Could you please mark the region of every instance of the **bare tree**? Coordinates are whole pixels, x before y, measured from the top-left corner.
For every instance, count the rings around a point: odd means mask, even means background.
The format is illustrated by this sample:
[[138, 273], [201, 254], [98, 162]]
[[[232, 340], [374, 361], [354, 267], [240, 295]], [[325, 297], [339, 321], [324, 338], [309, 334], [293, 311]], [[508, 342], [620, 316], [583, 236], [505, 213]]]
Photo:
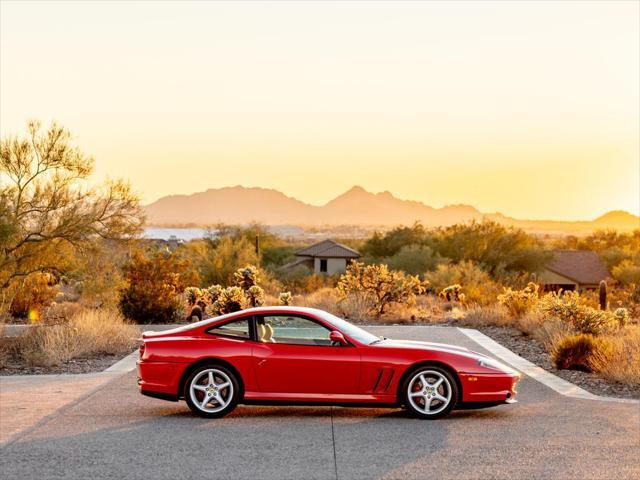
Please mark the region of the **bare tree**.
[[97, 238], [112, 239], [128, 238], [140, 231], [144, 220], [137, 197], [132, 193], [128, 184], [122, 181], [112, 181], [97, 187], [89, 185], [89, 177], [93, 170], [93, 160], [71, 144], [70, 132], [54, 122], [45, 133], [37, 121], [28, 122], [28, 133], [24, 138], [12, 137], [1, 140], [0, 147], [0, 289], [6, 289], [16, 280], [37, 272], [60, 273], [84, 245]]

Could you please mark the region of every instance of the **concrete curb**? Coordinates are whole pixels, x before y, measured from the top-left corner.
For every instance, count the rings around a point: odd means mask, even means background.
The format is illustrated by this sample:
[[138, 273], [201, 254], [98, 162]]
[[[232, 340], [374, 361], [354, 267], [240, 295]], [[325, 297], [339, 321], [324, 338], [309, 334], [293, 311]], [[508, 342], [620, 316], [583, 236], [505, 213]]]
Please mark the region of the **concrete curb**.
[[139, 353], [137, 349], [135, 351], [125, 357], [109, 367], [100, 373], [115, 374], [122, 373], [126, 373], [136, 368], [136, 363]]
[[472, 340], [516, 369], [555, 391], [565, 396], [581, 399], [613, 402], [631, 404], [640, 404], [640, 400], [599, 396], [591, 393], [559, 377], [550, 373], [538, 366], [516, 354], [484, 334], [474, 329], [458, 328], [458, 330]]

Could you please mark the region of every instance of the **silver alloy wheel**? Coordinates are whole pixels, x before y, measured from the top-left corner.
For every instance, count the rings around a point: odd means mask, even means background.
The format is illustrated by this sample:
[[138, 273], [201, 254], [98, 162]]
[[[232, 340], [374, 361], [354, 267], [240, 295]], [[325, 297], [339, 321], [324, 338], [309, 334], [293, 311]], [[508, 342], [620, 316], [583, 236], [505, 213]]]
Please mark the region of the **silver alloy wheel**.
[[228, 406], [233, 397], [233, 385], [228, 375], [222, 371], [214, 368], [210, 368], [202, 371], [195, 376], [191, 382], [190, 387], [190, 394], [192, 402], [198, 408], [204, 412], [211, 413], [216, 413], [221, 411]]
[[435, 415], [446, 409], [452, 399], [452, 387], [447, 377], [440, 372], [433, 370], [423, 370], [414, 375], [408, 385], [407, 398], [413, 408], [422, 414], [429, 415]]

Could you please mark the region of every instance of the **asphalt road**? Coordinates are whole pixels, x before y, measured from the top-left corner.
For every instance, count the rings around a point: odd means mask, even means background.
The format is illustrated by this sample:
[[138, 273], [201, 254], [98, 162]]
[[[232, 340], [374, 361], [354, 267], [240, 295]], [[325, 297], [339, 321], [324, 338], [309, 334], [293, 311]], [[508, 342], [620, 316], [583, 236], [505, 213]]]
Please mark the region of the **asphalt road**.
[[[518, 478], [589, 479], [600, 478], [615, 479], [640, 478], [640, 405], [565, 398], [527, 376], [520, 384], [519, 404], [472, 411], [455, 411], [448, 419], [423, 421], [407, 418], [401, 410], [324, 407], [239, 407], [229, 416], [215, 421], [193, 417], [184, 403], [171, 403], [140, 396], [133, 372], [117, 378], [87, 396], [63, 408], [0, 449], [0, 476], [7, 479], [104, 479], [281, 479], [457, 479]], [[455, 329], [431, 327], [384, 327], [370, 330], [390, 337], [449, 342], [464, 345], [478, 351], [483, 349]]]

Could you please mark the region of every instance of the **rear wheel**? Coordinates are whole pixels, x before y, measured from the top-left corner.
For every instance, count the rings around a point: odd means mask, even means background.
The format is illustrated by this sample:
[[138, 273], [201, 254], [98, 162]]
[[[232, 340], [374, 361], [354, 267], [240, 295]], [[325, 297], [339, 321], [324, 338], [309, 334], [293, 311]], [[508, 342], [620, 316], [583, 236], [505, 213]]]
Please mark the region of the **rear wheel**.
[[190, 409], [199, 416], [210, 418], [216, 418], [221, 417], [229, 413], [237, 406], [240, 389], [238, 380], [234, 373], [224, 366], [211, 364], [198, 367], [190, 374], [185, 383], [184, 390], [184, 397]]
[[434, 419], [443, 417], [450, 413], [457, 403], [459, 398], [459, 392], [457, 384], [452, 374], [445, 369], [435, 366], [421, 366], [408, 375], [402, 387], [404, 405], [410, 413], [419, 418], [426, 419]]

